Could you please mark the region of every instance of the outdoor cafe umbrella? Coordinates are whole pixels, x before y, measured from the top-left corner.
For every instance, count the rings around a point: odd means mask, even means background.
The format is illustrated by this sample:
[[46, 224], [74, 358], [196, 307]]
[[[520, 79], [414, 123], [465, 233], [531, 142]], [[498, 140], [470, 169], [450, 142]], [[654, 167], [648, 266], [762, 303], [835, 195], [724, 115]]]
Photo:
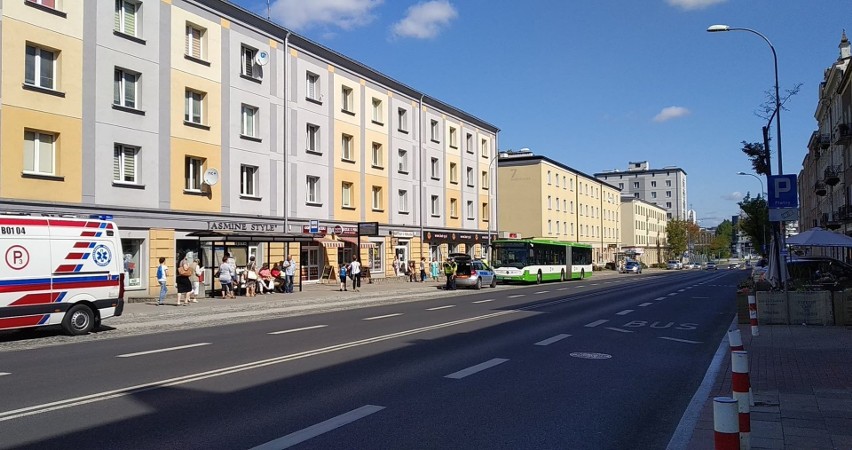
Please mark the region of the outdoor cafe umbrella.
[[789, 276], [786, 263], [779, 264], [778, 257], [779, 257], [778, 244], [774, 236], [770, 244], [770, 251], [767, 269], [767, 279], [774, 288], [785, 286]]
[[818, 227], [815, 227], [791, 237], [787, 239], [787, 244], [791, 245], [800, 246], [829, 247], [852, 247], [852, 237], [846, 235], [825, 230]]

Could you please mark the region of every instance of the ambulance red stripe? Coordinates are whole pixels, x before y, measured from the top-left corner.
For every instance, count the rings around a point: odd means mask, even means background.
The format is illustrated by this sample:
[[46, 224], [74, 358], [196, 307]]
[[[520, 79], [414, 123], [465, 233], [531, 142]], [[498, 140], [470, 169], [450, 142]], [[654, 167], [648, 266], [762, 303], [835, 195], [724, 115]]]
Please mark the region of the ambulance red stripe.
[[45, 315], [37, 315], [35, 316], [30, 316], [7, 318], [0, 319], [0, 329], [5, 329], [27, 327], [38, 325]]
[[53, 303], [63, 293], [59, 292], [53, 292], [55, 293], [50, 293], [28, 294], [13, 302], [8, 306], [16, 306], [36, 304]]
[[74, 248], [88, 248], [90, 247], [92, 243], [90, 242], [78, 242], [74, 244]]
[[[103, 280], [79, 282], [70, 280], [68, 281], [54, 281], [52, 288], [55, 290], [65, 290], [96, 287], [118, 287], [118, 280]], [[0, 293], [15, 292], [38, 291], [51, 289], [51, 283], [40, 283], [28, 285], [14, 285], [0, 286]]]
[[49, 222], [45, 219], [22, 219], [8, 218], [0, 219], [0, 226], [47, 226]]

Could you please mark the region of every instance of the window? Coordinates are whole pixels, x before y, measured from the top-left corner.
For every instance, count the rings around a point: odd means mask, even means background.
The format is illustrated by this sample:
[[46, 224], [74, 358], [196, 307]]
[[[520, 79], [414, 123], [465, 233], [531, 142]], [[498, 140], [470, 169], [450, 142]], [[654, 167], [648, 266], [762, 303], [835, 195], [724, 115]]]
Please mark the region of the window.
[[26, 0], [26, 1], [51, 8], [55, 9], [56, 5], [55, 6], [56, 1], [54, 0]]
[[384, 120], [383, 109], [381, 100], [373, 97], [372, 102], [372, 122], [379, 124], [383, 124]]
[[136, 172], [137, 162], [137, 156], [139, 148], [120, 144], [114, 144], [114, 151], [113, 176], [113, 182], [137, 184], [137, 176]]
[[670, 202], [666, 202], [666, 208], [670, 208], [672, 207], [672, 203]]
[[202, 114], [203, 110], [205, 94], [201, 92], [194, 91], [187, 89], [185, 92], [185, 117], [183, 121], [196, 124], [202, 124], [203, 118]]
[[36, 46], [26, 45], [25, 72], [25, 84], [53, 90], [56, 88], [55, 69], [56, 53]]
[[671, 198], [672, 194], [671, 191], [666, 191], [666, 196], [667, 198]]
[[138, 75], [118, 68], [114, 70], [114, 105], [136, 109], [137, 89], [137, 85]]
[[452, 162], [451, 161], [449, 168], [449, 179], [450, 183], [457, 184], [458, 182], [457, 175], [458, 177], [457, 170], [457, 164]]
[[474, 202], [472, 201], [467, 201], [466, 205], [467, 217], [468, 220], [473, 220], [475, 217]]
[[450, 214], [451, 218], [458, 218], [458, 199], [454, 198], [450, 198]]
[[555, 203], [556, 207], [556, 211], [560, 211], [560, 200], [557, 196]]
[[[115, 0], [115, 18], [114, 16], [115, 31], [128, 35], [136, 37], [137, 35], [137, 31], [136, 26], [139, 3], [127, 0]], [[40, 4], [45, 4], [43, 1], [39, 1]], [[54, 3], [52, 0], [49, 3]], [[52, 4], [50, 7], [54, 7]]]
[[624, 185], [623, 183], [619, 183], [618, 186], [620, 190], [623, 190], [624, 189]]
[[438, 122], [435, 120], [431, 120], [430, 123], [430, 132], [431, 140], [434, 142], [439, 142], [439, 134]]
[[431, 158], [431, 178], [437, 180], [441, 179], [440, 178], [440, 166], [439, 162], [437, 158]]
[[439, 217], [440, 215], [439, 201], [439, 197], [436, 195], [432, 195], [430, 201], [430, 212], [433, 217]]
[[240, 196], [256, 197], [258, 192], [257, 183], [258, 185], [258, 166], [241, 165], [240, 180]]
[[560, 178], [558, 174], [555, 177], [555, 181], [556, 187], [560, 187]]
[[651, 197], [653, 198], [657, 198], [657, 192], [651, 192]]
[[471, 167], [467, 167], [466, 170], [466, 183], [468, 187], [473, 187], [475, 186], [474, 173], [474, 169]]
[[342, 101], [342, 111], [354, 114], [354, 107], [353, 90], [347, 86], [343, 86], [341, 91]]
[[260, 70], [255, 68], [255, 59], [257, 54], [257, 50], [246, 46], [241, 46], [241, 60], [242, 58], [241, 71], [241, 75], [251, 78], [256, 79], [260, 77]]
[[474, 153], [473, 142], [473, 136], [471, 133], [467, 133], [466, 136], [466, 149], [467, 153], [473, 154]]
[[652, 188], [657, 186], [657, 185], [656, 181], [651, 181], [651, 186]]
[[341, 196], [342, 198], [341, 203], [344, 208], [352, 208], [353, 188], [353, 184], [349, 182], [342, 182], [342, 191]]
[[633, 187], [634, 189], [638, 189], [639, 187], [639, 182], [633, 182]]
[[353, 140], [353, 136], [344, 134], [342, 136], [342, 159], [348, 161], [354, 161], [353, 156], [353, 151], [352, 146]]
[[552, 200], [551, 196], [547, 196], [547, 206], [548, 210], [551, 210], [552, 208]]
[[490, 185], [489, 180], [488, 171], [482, 171], [481, 174], [481, 183], [482, 189], [486, 189], [485, 190], [489, 189]]
[[561, 234], [561, 223], [560, 221], [556, 221], [556, 233], [557, 235]]
[[449, 127], [449, 143], [450, 147], [454, 148], [458, 148], [457, 137], [457, 129], [453, 127]]
[[371, 154], [372, 162], [372, 167], [377, 168], [383, 168], [383, 153], [382, 144], [373, 142], [372, 146], [372, 150]]
[[242, 105], [241, 116], [241, 134], [244, 136], [253, 137], [257, 137], [258, 134], [257, 129], [258, 108], [247, 105]]
[[383, 208], [382, 195], [382, 191], [383, 191], [381, 186], [372, 186], [372, 209], [375, 211], [381, 211]]
[[574, 200], [570, 201], [569, 206], [570, 204], [570, 210], [571, 214], [574, 214], [574, 206], [573, 201]]
[[407, 110], [403, 108], [398, 108], [398, 131], [406, 133], [408, 132], [408, 123]]
[[481, 217], [483, 218], [482, 220], [486, 222], [489, 221], [490, 216], [488, 203], [482, 203], [482, 212]]
[[185, 159], [185, 190], [187, 191], [200, 192], [201, 191], [204, 160], [196, 157], [188, 156]]
[[408, 158], [407, 151], [402, 149], [398, 149], [398, 172], [406, 174], [408, 173]]
[[398, 207], [400, 213], [409, 213], [408, 204], [408, 194], [406, 190], [398, 190]]
[[562, 177], [563, 181], [563, 189], [567, 188], [567, 184], [566, 177], [564, 176]]
[[548, 170], [546, 176], [546, 181], [548, 185], [551, 185], [551, 171]]
[[203, 46], [204, 42], [203, 42], [206, 32], [204, 29], [191, 24], [187, 23], [186, 28], [186, 46], [185, 51], [187, 56], [200, 60], [204, 59], [204, 53], [206, 50]]
[[320, 204], [320, 178], [315, 176], [306, 176], [306, 190], [307, 196], [306, 200], [307, 204], [318, 205]]
[[310, 153], [321, 153], [319, 140], [320, 138], [319, 132], [321, 127], [313, 124], [306, 124], [306, 151]]
[[548, 234], [552, 234], [553, 233], [552, 226], [552, 222], [553, 221], [549, 220], [547, 222], [547, 232]]
[[55, 170], [54, 162], [55, 156], [55, 135], [51, 134], [34, 131], [25, 131], [24, 159], [23, 172], [28, 173], [48, 175], [55, 175]]
[[666, 187], [671, 187], [672, 183], [671, 185], [671, 180], [666, 180]]
[[488, 143], [487, 139], [482, 139], [481, 142], [481, 156], [485, 158], [489, 157]]
[[319, 79], [319, 75], [307, 71], [306, 76], [307, 86], [306, 95], [307, 99], [317, 101], [321, 101], [320, 92]]

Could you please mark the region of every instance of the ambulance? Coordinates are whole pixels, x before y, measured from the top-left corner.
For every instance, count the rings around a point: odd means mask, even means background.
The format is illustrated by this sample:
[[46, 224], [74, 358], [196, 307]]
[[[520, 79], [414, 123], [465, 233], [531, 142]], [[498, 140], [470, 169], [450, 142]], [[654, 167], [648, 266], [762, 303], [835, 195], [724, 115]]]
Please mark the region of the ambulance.
[[121, 315], [124, 304], [124, 272], [121, 243], [118, 228], [113, 222], [99, 218], [87, 218], [16, 215], [0, 215], [0, 254], [4, 258], [0, 263], [0, 330], [5, 330], [47, 326], [59, 326], [70, 335], [83, 335], [99, 327], [102, 319]]

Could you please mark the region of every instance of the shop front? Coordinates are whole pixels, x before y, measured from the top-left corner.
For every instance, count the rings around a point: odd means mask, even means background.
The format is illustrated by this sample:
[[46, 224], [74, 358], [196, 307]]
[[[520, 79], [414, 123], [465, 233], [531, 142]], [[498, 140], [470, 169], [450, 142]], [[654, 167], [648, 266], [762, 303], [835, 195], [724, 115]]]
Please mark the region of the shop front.
[[434, 260], [443, 261], [450, 253], [464, 253], [474, 258], [484, 258], [486, 255], [486, 249], [488, 241], [488, 233], [452, 232], [436, 230], [426, 230], [423, 234], [423, 243], [429, 247], [429, 258]]

